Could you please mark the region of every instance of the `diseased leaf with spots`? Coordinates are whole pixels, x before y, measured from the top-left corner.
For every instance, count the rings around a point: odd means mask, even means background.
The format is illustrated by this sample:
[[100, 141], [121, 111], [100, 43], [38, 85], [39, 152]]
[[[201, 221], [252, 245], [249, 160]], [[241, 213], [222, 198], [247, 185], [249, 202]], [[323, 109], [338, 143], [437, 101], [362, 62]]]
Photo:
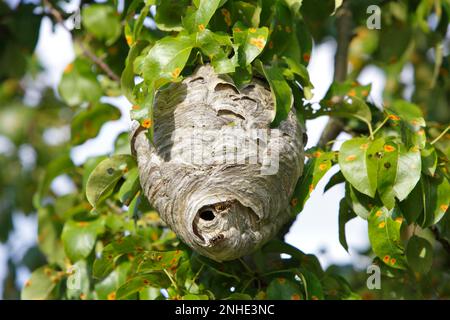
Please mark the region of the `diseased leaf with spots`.
[[335, 158], [335, 152], [326, 152], [318, 149], [309, 151], [310, 158], [305, 165], [302, 176], [297, 182], [291, 201], [291, 209], [294, 214], [301, 212], [306, 202], [309, 198], [312, 192], [322, 178], [331, 167], [332, 166], [332, 162]]
[[351, 183], [353, 187], [359, 191], [371, 197], [375, 196], [377, 185], [377, 180], [378, 162], [379, 154], [376, 153], [381, 149], [384, 143], [384, 139], [377, 139], [373, 141], [367, 138], [354, 138], [344, 142], [341, 147], [339, 154], [339, 165], [342, 172], [347, 181]]
[[138, 275], [126, 281], [116, 292], [115, 299], [119, 300], [124, 299], [149, 287], [153, 287], [166, 288], [170, 285], [170, 281], [167, 276], [164, 272], [155, 272], [151, 273], [142, 275]]
[[266, 44], [269, 32], [268, 27], [256, 28], [248, 28], [240, 23], [236, 23], [233, 27], [233, 37], [234, 43], [239, 46], [238, 53], [238, 61], [241, 67], [244, 67], [252, 63], [255, 58], [262, 52]]
[[368, 219], [368, 223], [369, 239], [374, 253], [387, 265], [393, 268], [400, 269], [405, 269], [405, 262], [404, 249], [401, 242], [400, 231], [403, 219], [396, 210], [389, 210], [383, 207], [374, 207], [371, 212]]
[[283, 277], [279, 277], [272, 280], [269, 284], [267, 288], [267, 298], [271, 300], [303, 300], [303, 295], [300, 286], [296, 283], [291, 280], [287, 279]]
[[186, 16], [183, 20], [183, 24], [188, 31], [192, 33], [193, 32], [201, 31], [208, 26], [209, 22], [221, 3], [221, 0], [199, 0], [196, 4], [194, 1], [195, 7], [189, 7]]
[[178, 266], [180, 260], [183, 256], [183, 251], [179, 250], [173, 251], [166, 251], [162, 252], [156, 251], [147, 251], [137, 259], [136, 258], [134, 262], [136, 272], [141, 273], [150, 273], [148, 272], [167, 270], [175, 273]]
[[95, 292], [99, 300], [116, 300], [116, 292], [126, 281], [128, 273], [130, 269], [130, 262], [123, 262], [118, 266], [104, 279], [100, 282], [95, 285]]
[[392, 142], [387, 142], [383, 148], [380, 152], [382, 152], [382, 156], [379, 161], [378, 168], [378, 177], [377, 186], [378, 192], [383, 203], [389, 210], [394, 208], [395, 204], [395, 197], [394, 186], [396, 181], [398, 164], [399, 152], [399, 147], [396, 143]]
[[175, 37], [167, 37], [157, 41], [147, 54], [142, 63], [142, 74], [145, 80], [155, 85], [156, 89], [167, 83], [177, 81], [188, 59], [195, 42], [192, 36], [181, 34]]
[[30, 279], [26, 281], [23, 289], [21, 293], [21, 300], [42, 300], [51, 299], [52, 291], [61, 280], [61, 275], [59, 275], [57, 271], [48, 266], [44, 266], [32, 272]]

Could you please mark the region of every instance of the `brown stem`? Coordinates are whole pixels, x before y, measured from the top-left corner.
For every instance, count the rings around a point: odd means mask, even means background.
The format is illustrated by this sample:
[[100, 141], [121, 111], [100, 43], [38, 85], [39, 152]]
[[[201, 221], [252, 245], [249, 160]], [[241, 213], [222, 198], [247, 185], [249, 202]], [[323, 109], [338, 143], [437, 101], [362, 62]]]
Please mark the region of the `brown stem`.
[[[81, 40], [74, 38], [74, 42], [76, 42], [82, 50], [83, 54], [91, 60], [107, 74], [109, 78], [117, 82], [120, 82], [120, 77], [114, 73], [110, 67], [100, 58], [97, 56], [85, 46]], [[51, 3], [47, 0], [43, 0], [44, 7], [48, 8], [49, 12], [60, 25], [67, 31], [71, 34], [71, 30], [68, 29], [64, 23], [64, 19], [59, 11], [55, 9]]]
[[[352, 13], [350, 9], [350, 0], [346, 0], [336, 13], [337, 33], [338, 33], [337, 40], [337, 50], [335, 56], [335, 64], [334, 81], [338, 82], [342, 82], [346, 80], [348, 72], [348, 54], [350, 42], [352, 35]], [[324, 148], [331, 141], [335, 140], [338, 135], [344, 130], [344, 124], [340, 119], [330, 118], [319, 140], [318, 147]]]

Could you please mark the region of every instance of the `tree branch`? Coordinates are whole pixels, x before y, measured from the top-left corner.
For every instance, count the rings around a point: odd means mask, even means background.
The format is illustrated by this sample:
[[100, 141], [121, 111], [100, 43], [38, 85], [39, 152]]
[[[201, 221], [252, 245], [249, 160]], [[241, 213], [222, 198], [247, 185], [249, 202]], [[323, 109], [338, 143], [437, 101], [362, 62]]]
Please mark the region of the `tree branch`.
[[[352, 13], [350, 9], [350, 0], [346, 0], [336, 13], [337, 33], [338, 31], [337, 42], [337, 50], [335, 56], [335, 64], [334, 81], [341, 82], [346, 80], [348, 72], [348, 54], [350, 42], [352, 35]], [[330, 118], [319, 140], [318, 146], [323, 148], [331, 141], [335, 140], [337, 136], [341, 133], [344, 128], [344, 124], [340, 119]]]
[[[84, 45], [82, 41], [74, 37], [74, 40], [81, 49], [84, 55], [94, 62], [101, 69], [105, 72], [108, 77], [117, 82], [120, 82], [120, 77], [114, 73], [110, 67], [100, 58], [97, 56]], [[44, 7], [46, 7], [53, 18], [67, 31], [71, 34], [71, 30], [65, 25], [65, 21], [60, 12], [47, 0], [43, 0]]]

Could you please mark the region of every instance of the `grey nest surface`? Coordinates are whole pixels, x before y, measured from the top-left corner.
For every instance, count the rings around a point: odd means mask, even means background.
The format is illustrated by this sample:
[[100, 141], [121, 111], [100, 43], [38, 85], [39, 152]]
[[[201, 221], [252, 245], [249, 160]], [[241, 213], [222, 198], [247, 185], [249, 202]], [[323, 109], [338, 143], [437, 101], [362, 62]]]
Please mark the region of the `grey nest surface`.
[[250, 253], [272, 238], [289, 219], [291, 215], [289, 201], [303, 169], [304, 158], [303, 129], [296, 118], [295, 111], [291, 110], [287, 118], [276, 129], [269, 126], [275, 114], [273, 98], [268, 84], [261, 80], [254, 78], [252, 82], [238, 89], [229, 77], [216, 74], [211, 66], [204, 65], [180, 82], [171, 84], [156, 93], [154, 108], [154, 135], [152, 144], [145, 131], [136, 121], [130, 134], [132, 148], [137, 157], [142, 189], [151, 204], [160, 214], [161, 218], [186, 244], [199, 253], [217, 261], [232, 260]]

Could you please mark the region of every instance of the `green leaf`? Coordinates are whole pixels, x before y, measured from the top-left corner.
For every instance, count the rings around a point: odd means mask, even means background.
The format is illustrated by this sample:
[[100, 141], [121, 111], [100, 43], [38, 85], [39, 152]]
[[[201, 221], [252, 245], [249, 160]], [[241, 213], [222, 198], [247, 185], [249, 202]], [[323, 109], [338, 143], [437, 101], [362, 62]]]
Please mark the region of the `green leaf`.
[[367, 220], [372, 207], [373, 207], [375, 201], [368, 196], [356, 190], [353, 186], [346, 182], [345, 191], [346, 199], [348, 204], [355, 214], [356, 213], [360, 218]]
[[98, 164], [89, 177], [86, 187], [86, 195], [87, 199], [93, 207], [95, 207], [108, 197], [119, 180], [127, 172], [135, 167], [136, 163], [133, 157], [128, 155], [118, 155], [104, 160]]
[[306, 67], [296, 60], [292, 59], [288, 57], [283, 57], [283, 59], [286, 63], [289, 68], [284, 71], [285, 76], [291, 73], [295, 75], [294, 77], [290, 76], [289, 80], [298, 80], [302, 87], [304, 93], [305, 99], [310, 100], [313, 98], [312, 90], [314, 87], [310, 80], [309, 74]]
[[300, 287], [297, 283], [283, 277], [278, 277], [280, 278], [273, 279], [269, 284], [267, 288], [267, 298], [270, 300], [301, 300], [303, 297]]
[[347, 222], [357, 216], [355, 214], [353, 211], [349, 206], [345, 198], [344, 198], [340, 200], [339, 215], [339, 241], [343, 248], [348, 252], [348, 246], [345, 233], [345, 226]]
[[179, 250], [174, 251], [166, 251], [162, 252], [156, 251], [147, 251], [133, 263], [136, 265], [136, 272], [141, 273], [147, 273], [155, 271], [161, 271], [166, 269], [173, 271], [177, 268], [180, 260], [183, 256], [183, 251]]
[[100, 258], [95, 259], [93, 266], [93, 275], [95, 278], [102, 279], [106, 277], [115, 268], [115, 264], [122, 254], [123, 253], [117, 253], [114, 249], [113, 244], [108, 244], [103, 250]]
[[255, 58], [262, 52], [266, 44], [269, 33], [268, 27], [256, 28], [247, 28], [242, 24], [238, 22], [234, 25], [233, 30], [233, 39], [235, 44], [239, 45], [238, 54], [238, 61], [241, 67], [244, 67], [252, 63]]
[[74, 166], [69, 154], [64, 153], [64, 154], [53, 160], [47, 165], [47, 168], [43, 177], [39, 183], [38, 189], [33, 199], [33, 203], [36, 208], [40, 208], [42, 205], [42, 201], [44, 197], [47, 193], [50, 187], [53, 180], [60, 175], [67, 172], [71, 170]]
[[62, 224], [58, 221], [61, 218], [49, 207], [42, 207], [38, 209], [38, 243], [40, 251], [45, 254], [48, 263], [52, 264], [56, 264], [62, 267], [64, 266], [64, 261], [65, 255], [63, 245], [60, 239], [60, 236], [62, 228]]
[[407, 198], [400, 202], [399, 206], [402, 212], [402, 214], [405, 218], [408, 224], [411, 224], [417, 221], [418, 217], [420, 216], [423, 211], [423, 197], [421, 183], [418, 183], [407, 197]]
[[225, 300], [253, 300], [251, 296], [247, 294], [241, 293], [239, 293], [235, 292], [237, 293], [232, 293], [231, 295], [224, 299]]
[[183, 20], [183, 24], [187, 30], [191, 33], [204, 30], [208, 26], [209, 22], [221, 3], [221, 0], [199, 0], [195, 7], [191, 7], [189, 8], [185, 18]]
[[355, 96], [350, 99], [345, 100], [331, 107], [329, 113], [331, 116], [340, 117], [352, 118], [356, 118], [364, 122], [369, 126], [370, 126], [372, 118], [371, 112], [367, 104], [361, 99]]
[[123, 262], [112, 272], [103, 280], [95, 285], [95, 291], [99, 300], [114, 300], [116, 297], [116, 290], [126, 282], [127, 276], [130, 269], [131, 264], [128, 262]]
[[304, 284], [305, 296], [307, 300], [323, 300], [324, 298], [323, 289], [319, 279], [315, 274], [309, 271], [304, 269], [300, 269], [298, 273], [300, 276]]
[[373, 198], [375, 195], [377, 184], [378, 159], [379, 155], [376, 154], [382, 147], [384, 143], [384, 139], [377, 139], [373, 141], [366, 138], [354, 138], [344, 142], [341, 147], [339, 154], [339, 165], [342, 172], [347, 181], [351, 183], [357, 190]]
[[407, 102], [403, 100], [395, 100], [389, 108], [386, 108], [386, 111], [393, 121], [400, 121], [401, 126], [402, 130], [402, 139], [406, 142], [407, 146], [415, 146], [419, 148], [424, 148], [426, 141], [425, 131], [421, 128], [426, 126], [421, 109], [417, 105]]
[[231, 39], [227, 34], [217, 33], [212, 32], [206, 29], [196, 34], [196, 47], [200, 48], [203, 54], [209, 57], [216, 73], [220, 74], [227, 73], [233, 73], [238, 65], [237, 60], [237, 55], [233, 55], [233, 58], [228, 58], [229, 55], [233, 46]]
[[125, 67], [122, 73], [121, 78], [121, 88], [123, 93], [128, 100], [132, 103], [136, 105], [137, 103], [137, 98], [133, 91], [135, 87], [135, 77], [134, 70], [133, 66], [136, 59], [141, 53], [149, 44], [147, 41], [136, 41], [131, 47], [128, 53], [128, 55], [125, 61]]
[[399, 117], [401, 121], [408, 125], [412, 130], [416, 131], [421, 127], [425, 127], [426, 125], [421, 109], [416, 105], [403, 100], [396, 100], [386, 109], [386, 113], [395, 115]]
[[91, 69], [92, 64], [83, 59], [76, 59], [75, 61], [67, 66], [58, 87], [59, 93], [65, 102], [70, 105], [79, 105], [85, 102], [98, 102], [102, 94], [102, 89], [95, 75]]
[[399, 216], [397, 216], [394, 210], [389, 211], [389, 210], [383, 207], [374, 207], [370, 213], [368, 221], [369, 239], [375, 254], [387, 265], [393, 268], [401, 269], [405, 269], [405, 263], [404, 250], [401, 242], [400, 231], [403, 219]]
[[41, 300], [50, 299], [53, 290], [60, 281], [61, 280], [57, 272], [53, 269], [48, 266], [43, 266], [32, 273], [30, 278], [25, 284], [23, 289], [21, 293], [21, 300]]
[[419, 180], [421, 171], [421, 162], [420, 153], [417, 149], [413, 147], [408, 151], [404, 145], [399, 145], [399, 154], [397, 170], [397, 174], [394, 186], [394, 192], [396, 196], [400, 201], [404, 200], [413, 189]]
[[208, 295], [199, 295], [191, 294], [187, 294], [182, 297], [182, 300], [209, 300], [209, 299]]
[[430, 176], [433, 176], [436, 170], [437, 164], [437, 155], [436, 151], [432, 145], [428, 144], [421, 151], [422, 168], [422, 172]]
[[396, 180], [399, 155], [399, 147], [396, 143], [392, 142], [387, 142], [383, 148], [383, 156], [379, 159], [378, 172], [378, 179], [377, 184], [378, 192], [383, 203], [389, 210], [395, 207], [395, 196], [394, 187]]
[[177, 81], [189, 57], [191, 51], [195, 43], [195, 39], [191, 36], [180, 34], [176, 37], [166, 37], [156, 42], [154, 46], [149, 51], [143, 62], [143, 76], [146, 81], [154, 83], [156, 89], [169, 82]]
[[128, 205], [132, 199], [133, 199], [140, 189], [140, 185], [138, 168], [136, 167], [134, 168], [133, 168], [126, 174], [125, 181], [122, 185], [118, 193], [118, 197], [121, 202], [126, 205]]
[[441, 180], [436, 187], [437, 189], [437, 195], [436, 204], [434, 212], [434, 224], [438, 223], [448, 211], [448, 209], [450, 205], [450, 183], [447, 177], [442, 175], [441, 176]]
[[429, 272], [431, 268], [433, 260], [433, 247], [426, 239], [413, 235], [409, 240], [407, 245], [406, 252], [406, 256], [408, 264], [414, 271], [420, 273], [424, 274]]
[[168, 277], [162, 272], [156, 272], [154, 273], [146, 274], [133, 277], [128, 280], [117, 290], [116, 295], [116, 299], [120, 300], [128, 297], [133, 294], [145, 289], [146, 288], [150, 287], [167, 288], [170, 284]]
[[182, 31], [181, 17], [185, 14], [187, 8], [190, 3], [190, 0], [163, 0], [159, 2], [156, 8], [155, 22], [158, 28], [159, 29], [165, 31]]
[[337, 185], [345, 182], [345, 179], [341, 171], [339, 171], [331, 177], [329, 181], [324, 188], [324, 192], [326, 192], [333, 187]]
[[281, 69], [277, 67], [271, 66], [264, 66], [261, 61], [257, 61], [256, 65], [264, 75], [268, 82], [270, 86], [273, 99], [275, 103], [275, 116], [271, 124], [272, 128], [278, 126], [282, 121], [286, 119], [292, 107], [293, 102], [293, 98], [291, 89], [284, 77]]
[[83, 7], [81, 15], [82, 15], [81, 20], [83, 25], [87, 30], [88, 32], [92, 34], [97, 38], [105, 41], [107, 45], [111, 45], [113, 43], [117, 40], [121, 33], [121, 29], [120, 16], [116, 11], [114, 7], [108, 5], [102, 4], [94, 4], [87, 6]]
[[303, 174], [297, 183], [291, 200], [292, 212], [296, 214], [302, 211], [304, 206], [310, 195], [321, 179], [332, 166], [332, 161], [335, 156], [335, 152], [325, 152], [320, 150], [317, 150], [309, 152], [311, 159], [308, 160], [303, 170]]
[[94, 220], [86, 221], [79, 221], [69, 220], [65, 225], [61, 236], [64, 246], [65, 252], [72, 262], [87, 258], [93, 249], [98, 235], [104, 232], [104, 219], [99, 218]]
[[120, 110], [111, 105], [101, 103], [97, 103], [78, 113], [72, 120], [71, 126], [71, 130], [72, 144], [76, 145], [84, 143], [88, 139], [96, 137], [104, 123], [108, 121], [112, 121], [120, 119], [121, 114]]
[[434, 178], [424, 175], [422, 177], [420, 181], [421, 193], [421, 199], [423, 203], [423, 209], [422, 214], [419, 218], [420, 226], [424, 228], [428, 227], [438, 222], [448, 210], [450, 199], [450, 184], [446, 176], [445, 176], [439, 171]]

